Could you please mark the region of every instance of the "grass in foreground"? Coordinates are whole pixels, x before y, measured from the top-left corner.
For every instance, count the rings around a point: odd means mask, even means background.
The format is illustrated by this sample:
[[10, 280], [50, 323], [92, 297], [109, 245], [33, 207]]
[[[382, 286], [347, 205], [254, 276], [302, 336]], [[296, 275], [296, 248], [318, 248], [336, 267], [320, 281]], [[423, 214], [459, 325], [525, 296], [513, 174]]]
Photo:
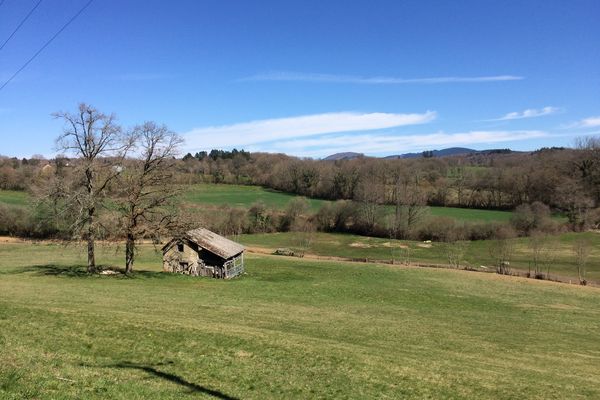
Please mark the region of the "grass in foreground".
[[[176, 399], [188, 394], [203, 398], [419, 398], [528, 398], [551, 399], [600, 397], [600, 350], [596, 333], [600, 328], [600, 292], [595, 289], [464, 272], [248, 256], [248, 275], [229, 282], [158, 273], [161, 258], [145, 247], [135, 278], [86, 276], [82, 267], [84, 253], [54, 245], [1, 244], [0, 255], [0, 399], [69, 398]], [[100, 263], [119, 263], [121, 255], [107, 248], [98, 255]]]

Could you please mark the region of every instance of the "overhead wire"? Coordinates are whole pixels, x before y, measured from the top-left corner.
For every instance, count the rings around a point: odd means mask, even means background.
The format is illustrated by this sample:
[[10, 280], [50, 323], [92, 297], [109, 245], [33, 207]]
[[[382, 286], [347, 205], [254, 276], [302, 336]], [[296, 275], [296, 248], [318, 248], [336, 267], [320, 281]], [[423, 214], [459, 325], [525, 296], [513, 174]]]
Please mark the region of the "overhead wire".
[[38, 55], [60, 35], [71, 23], [77, 19], [94, 0], [89, 0], [86, 4], [63, 25], [39, 50], [34, 53], [32, 57], [25, 62], [13, 75], [0, 86], [0, 91], [6, 87], [11, 81], [33, 61]]
[[[0, 52], [12, 38], [18, 31], [29, 18], [37, 8], [43, 0], [39, 0], [35, 5], [29, 12], [22, 20], [9, 36], [0, 47]], [[0, 7], [1, 5], [3, 3], [0, 3]]]

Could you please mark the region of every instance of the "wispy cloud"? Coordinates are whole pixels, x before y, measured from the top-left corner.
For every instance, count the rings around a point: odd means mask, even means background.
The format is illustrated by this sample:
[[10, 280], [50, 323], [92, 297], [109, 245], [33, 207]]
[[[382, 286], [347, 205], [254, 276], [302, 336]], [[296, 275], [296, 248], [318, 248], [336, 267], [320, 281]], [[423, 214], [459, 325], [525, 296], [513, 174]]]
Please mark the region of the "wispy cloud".
[[422, 113], [403, 114], [389, 113], [369, 113], [347, 112], [317, 114], [284, 118], [268, 119], [227, 125], [196, 128], [184, 134], [187, 146], [193, 149], [225, 148], [234, 146], [241, 147], [264, 142], [343, 132], [366, 131], [426, 123], [436, 119], [436, 114], [433, 110]]
[[488, 120], [489, 121], [503, 121], [520, 119], [531, 118], [539, 117], [558, 113], [563, 110], [557, 107], [547, 106], [540, 109], [527, 109], [523, 111], [519, 112], [511, 112], [499, 118]]
[[477, 83], [507, 81], [521, 80], [525, 77], [510, 75], [478, 76], [474, 77], [447, 76], [439, 77], [408, 78], [392, 77], [370, 77], [346, 75], [309, 73], [274, 71], [244, 78], [240, 81], [287, 81], [310, 82], [339, 83], [366, 84], [432, 84], [455, 83]]
[[600, 125], [600, 116], [593, 116], [591, 117], [585, 118], [581, 120], [571, 124], [565, 127], [572, 128], [590, 128], [599, 127]]
[[395, 154], [410, 151], [453, 146], [483, 144], [490, 144], [528, 140], [551, 136], [547, 132], [535, 130], [517, 130], [513, 131], [473, 131], [458, 133], [451, 133], [441, 132], [419, 135], [367, 134], [356, 134], [330, 135], [319, 137], [278, 141], [271, 143], [251, 146], [249, 150], [256, 151], [261, 150], [265, 151], [280, 152], [302, 156], [319, 157], [338, 152], [353, 151], [369, 154]]
[[562, 124], [559, 129], [578, 129], [595, 128], [600, 127], [600, 115], [598, 116], [592, 116], [582, 119], [578, 121]]

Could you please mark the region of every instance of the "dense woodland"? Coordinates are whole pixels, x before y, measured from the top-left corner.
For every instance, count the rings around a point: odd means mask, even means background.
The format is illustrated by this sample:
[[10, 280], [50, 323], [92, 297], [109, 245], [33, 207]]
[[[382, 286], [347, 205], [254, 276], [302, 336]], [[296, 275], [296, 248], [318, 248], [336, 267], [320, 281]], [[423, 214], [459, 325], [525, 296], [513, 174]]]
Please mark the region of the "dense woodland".
[[[303, 196], [334, 200], [313, 215], [307, 215], [307, 206], [300, 200], [293, 202], [284, 213], [266, 209], [264, 205], [256, 204], [248, 210], [237, 210], [224, 206], [224, 212], [217, 214], [193, 208], [181, 207], [185, 222], [207, 225], [223, 233], [264, 232], [297, 229], [349, 232], [388, 237], [443, 240], [456, 236], [460, 239], [483, 239], [507, 235], [527, 235], [535, 231], [553, 232], [566, 229], [578, 231], [598, 227], [600, 219], [600, 142], [596, 137], [579, 140], [577, 149], [559, 148], [543, 149], [530, 153], [500, 152], [436, 158], [427, 156], [409, 159], [385, 159], [364, 157], [350, 160], [330, 161], [303, 159], [277, 154], [214, 150], [170, 159], [168, 179], [182, 191], [187, 185], [203, 182], [258, 185]], [[47, 192], [49, 184], [62, 185], [72, 179], [82, 159], [63, 156], [48, 161], [39, 156], [28, 159], [1, 157], [0, 162], [0, 189], [29, 191], [35, 199]], [[21, 215], [29, 211], [0, 206], [0, 219], [2, 233], [47, 237], [67, 232], [68, 218], [58, 217], [59, 197], [53, 202], [39, 202], [29, 216]], [[481, 223], [461, 224], [444, 217], [427, 217], [427, 206], [451, 206], [469, 208], [516, 210], [511, 231], [496, 223]], [[118, 164], [131, 167], [143, 161], [129, 156]], [[569, 222], [561, 224], [550, 218], [551, 213], [563, 215]], [[109, 190], [103, 196], [109, 198], [117, 195]], [[106, 159], [106, 163], [111, 164], [116, 160]]]

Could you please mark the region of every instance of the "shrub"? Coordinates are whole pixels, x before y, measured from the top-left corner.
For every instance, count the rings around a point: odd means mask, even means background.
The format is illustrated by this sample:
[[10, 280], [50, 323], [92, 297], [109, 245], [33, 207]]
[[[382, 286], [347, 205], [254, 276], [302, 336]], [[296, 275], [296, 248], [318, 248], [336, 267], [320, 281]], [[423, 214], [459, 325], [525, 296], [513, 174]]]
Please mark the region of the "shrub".
[[552, 231], [556, 229], [556, 226], [550, 218], [550, 210], [548, 206], [540, 202], [535, 202], [531, 204], [522, 204], [517, 207], [511, 219], [511, 223], [516, 230], [522, 235], [529, 235], [533, 230], [546, 232], [546, 230]]
[[296, 197], [289, 201], [286, 208], [284, 215], [280, 219], [279, 226], [279, 230], [283, 232], [292, 230], [297, 221], [299, 217], [307, 213], [309, 208], [309, 204], [306, 198], [302, 197]]
[[443, 216], [429, 217], [422, 226], [416, 231], [415, 238], [421, 240], [445, 241], [449, 241], [457, 235], [458, 230], [463, 231], [459, 229], [459, 225], [455, 219]]

